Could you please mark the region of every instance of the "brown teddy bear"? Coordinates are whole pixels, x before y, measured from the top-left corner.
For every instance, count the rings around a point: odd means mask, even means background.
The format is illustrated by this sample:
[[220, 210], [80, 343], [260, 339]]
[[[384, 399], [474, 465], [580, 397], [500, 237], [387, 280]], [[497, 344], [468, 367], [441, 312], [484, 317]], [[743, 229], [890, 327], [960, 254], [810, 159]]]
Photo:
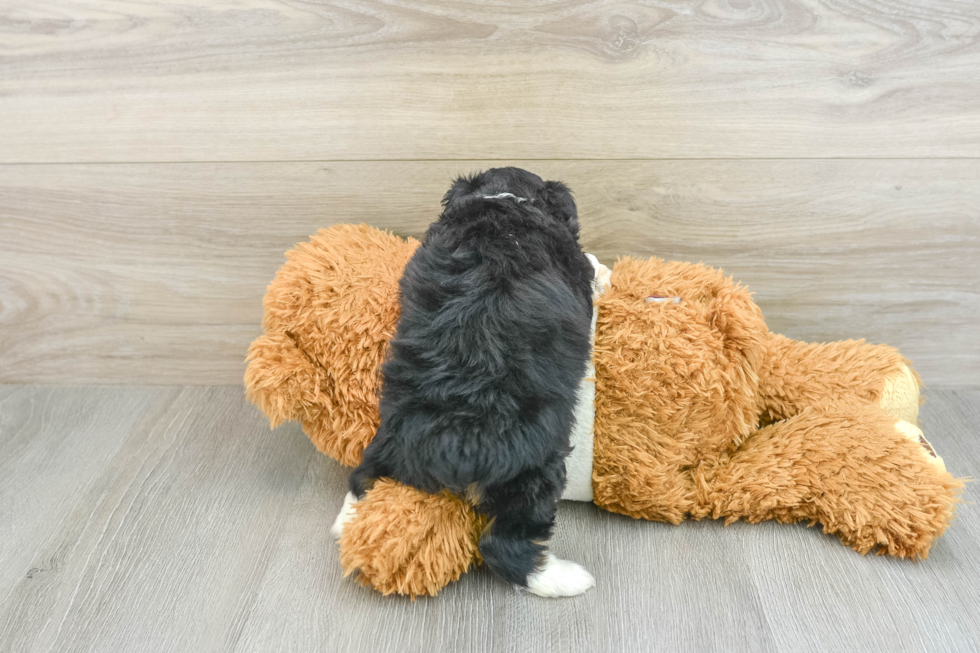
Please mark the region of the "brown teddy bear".
[[[687, 518], [818, 523], [862, 554], [872, 550], [904, 558], [925, 558], [932, 543], [948, 527], [962, 482], [953, 478], [916, 425], [920, 384], [906, 361], [895, 348], [852, 341], [810, 345], [770, 333], [750, 294], [716, 269], [687, 263], [621, 258], [612, 271], [609, 289], [597, 300], [594, 339], [594, 378], [584, 379], [566, 497], [593, 501], [601, 508], [639, 518], [677, 523]], [[377, 429], [379, 371], [399, 316], [398, 279], [418, 244], [366, 226], [340, 225], [322, 231], [293, 250], [267, 291], [262, 334], [250, 347], [245, 380], [248, 396], [275, 425], [296, 419], [319, 450], [352, 467]], [[386, 594], [433, 595], [479, 560], [477, 542], [485, 521], [462, 496], [428, 494], [383, 478], [355, 505], [341, 537], [341, 562], [347, 573]]]

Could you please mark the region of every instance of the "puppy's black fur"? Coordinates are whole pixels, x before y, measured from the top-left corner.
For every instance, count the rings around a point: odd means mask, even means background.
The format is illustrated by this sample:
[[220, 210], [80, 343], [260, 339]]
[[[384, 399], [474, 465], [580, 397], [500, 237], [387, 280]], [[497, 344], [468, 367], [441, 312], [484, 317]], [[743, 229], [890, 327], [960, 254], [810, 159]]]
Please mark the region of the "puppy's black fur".
[[[360, 498], [374, 479], [386, 476], [431, 493], [445, 489], [476, 498], [478, 509], [494, 518], [478, 544], [483, 558], [492, 569], [507, 580], [522, 585], [541, 560], [565, 481], [565, 464], [577, 392], [590, 354], [593, 267], [579, 247], [577, 209], [568, 188], [518, 168], [499, 168], [457, 180], [442, 200], [445, 208], [406, 267], [400, 285], [402, 311], [389, 356], [382, 369], [380, 428], [350, 479], [351, 492]], [[508, 192], [516, 197], [486, 197]]]

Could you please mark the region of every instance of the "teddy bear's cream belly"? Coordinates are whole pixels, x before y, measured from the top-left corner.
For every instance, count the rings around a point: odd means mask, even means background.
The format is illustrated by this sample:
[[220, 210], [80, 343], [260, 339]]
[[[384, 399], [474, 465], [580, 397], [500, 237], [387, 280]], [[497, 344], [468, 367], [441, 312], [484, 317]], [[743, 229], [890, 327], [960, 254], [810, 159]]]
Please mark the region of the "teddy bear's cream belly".
[[[590, 360], [585, 376], [580, 383], [575, 411], [575, 422], [569, 439], [573, 450], [566, 459], [566, 484], [561, 498], [565, 500], [593, 502], [592, 476], [594, 449], [595, 391], [595, 372], [594, 363]], [[594, 342], [595, 310], [593, 316], [593, 340]]]
[[[584, 375], [579, 385], [574, 417], [574, 424], [570, 437], [572, 451], [566, 459], [566, 484], [561, 499], [576, 501], [593, 502], [592, 476], [594, 452], [595, 382], [594, 351]], [[600, 263], [594, 256], [587, 254], [596, 271], [594, 283], [594, 299], [604, 293], [609, 284], [610, 272], [608, 268]], [[590, 339], [591, 345], [594, 350], [597, 318], [597, 307], [593, 306]]]

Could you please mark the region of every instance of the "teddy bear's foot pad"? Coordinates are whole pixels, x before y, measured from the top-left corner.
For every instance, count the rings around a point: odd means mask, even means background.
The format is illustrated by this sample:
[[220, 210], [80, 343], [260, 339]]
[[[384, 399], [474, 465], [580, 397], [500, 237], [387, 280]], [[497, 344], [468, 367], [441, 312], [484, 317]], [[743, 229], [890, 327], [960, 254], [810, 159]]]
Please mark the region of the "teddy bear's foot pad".
[[945, 473], [946, 469], [943, 458], [939, 456], [931, 444], [925, 437], [923, 432], [915, 425], [904, 420], [899, 420], [895, 425], [896, 430], [910, 440], [920, 445], [928, 461], [940, 471]]
[[549, 553], [542, 567], [527, 577], [527, 588], [531, 593], [548, 598], [575, 596], [583, 593], [595, 585], [595, 579], [585, 568], [574, 562], [559, 559]]

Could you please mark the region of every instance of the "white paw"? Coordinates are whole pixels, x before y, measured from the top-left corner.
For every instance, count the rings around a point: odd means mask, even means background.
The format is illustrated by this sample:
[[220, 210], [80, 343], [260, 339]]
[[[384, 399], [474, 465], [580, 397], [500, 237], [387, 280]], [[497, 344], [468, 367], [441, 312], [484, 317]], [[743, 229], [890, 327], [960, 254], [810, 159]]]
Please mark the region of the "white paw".
[[539, 596], [551, 598], [567, 596], [575, 596], [583, 593], [595, 585], [595, 581], [592, 575], [582, 566], [574, 562], [558, 559], [549, 553], [543, 566], [527, 577], [527, 590]]
[[340, 539], [345, 524], [355, 517], [356, 511], [355, 505], [357, 501], [356, 496], [352, 493], [348, 492], [346, 496], [342, 507], [330, 530], [330, 534], [336, 539]]
[[593, 300], [596, 300], [600, 296], [606, 292], [610, 285], [611, 275], [610, 269], [606, 266], [600, 263], [594, 255], [586, 253], [587, 257], [594, 267], [595, 275], [593, 285]]

